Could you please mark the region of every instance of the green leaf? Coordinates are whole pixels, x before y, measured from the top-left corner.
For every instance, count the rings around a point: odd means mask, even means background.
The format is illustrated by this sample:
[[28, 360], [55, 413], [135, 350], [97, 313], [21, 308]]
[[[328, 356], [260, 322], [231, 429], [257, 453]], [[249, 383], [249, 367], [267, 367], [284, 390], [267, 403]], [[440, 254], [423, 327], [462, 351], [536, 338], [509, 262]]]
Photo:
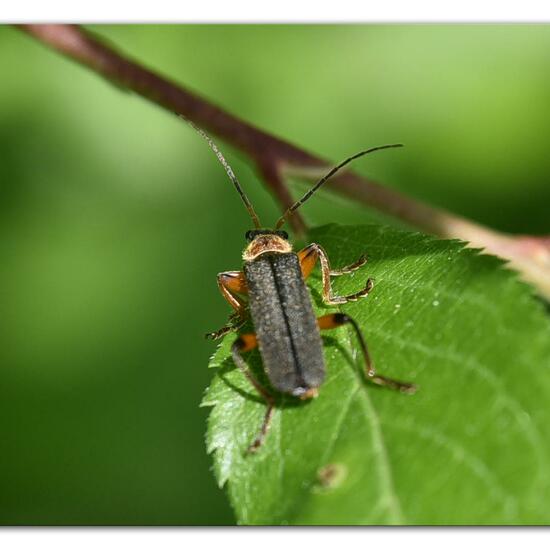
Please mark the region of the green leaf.
[[[213, 407], [209, 419], [207, 441], [214, 458], [214, 470], [220, 485], [225, 485], [240, 524], [517, 524], [550, 522], [550, 414], [550, 325], [542, 306], [501, 260], [466, 248], [462, 244], [376, 226], [343, 227], [332, 225], [312, 230], [310, 240], [324, 245], [335, 267], [348, 264], [367, 251], [370, 262], [354, 274], [333, 279], [333, 286], [340, 295], [361, 289], [368, 275], [376, 280], [370, 297], [340, 308], [358, 321], [367, 339], [379, 373], [418, 384], [420, 390], [411, 397], [366, 383], [361, 373], [362, 363], [356, 338], [347, 326], [325, 333], [325, 353], [328, 375], [317, 399], [306, 402], [280, 396], [267, 441], [255, 456], [245, 452], [259, 430], [266, 406], [233, 363], [228, 350], [235, 336], [227, 336], [209, 364], [218, 369], [203, 403]], [[316, 270], [309, 283], [318, 313], [336, 310], [324, 307], [320, 299], [320, 277]], [[246, 359], [258, 376], [262, 373], [259, 353], [251, 352]]]

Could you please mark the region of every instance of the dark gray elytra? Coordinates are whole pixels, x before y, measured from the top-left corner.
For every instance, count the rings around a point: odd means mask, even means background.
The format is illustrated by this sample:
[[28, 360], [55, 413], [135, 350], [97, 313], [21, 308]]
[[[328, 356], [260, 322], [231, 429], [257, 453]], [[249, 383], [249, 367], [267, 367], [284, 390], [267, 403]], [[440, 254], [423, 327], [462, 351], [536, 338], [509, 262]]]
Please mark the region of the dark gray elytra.
[[265, 253], [255, 259], [244, 264], [244, 271], [248, 287], [250, 310], [266, 372], [271, 383], [278, 391], [299, 396], [311, 388], [318, 388], [325, 378], [325, 370], [321, 338], [311, 302], [311, 298], [303, 278], [298, 257], [295, 253], [278, 254], [274, 253]]

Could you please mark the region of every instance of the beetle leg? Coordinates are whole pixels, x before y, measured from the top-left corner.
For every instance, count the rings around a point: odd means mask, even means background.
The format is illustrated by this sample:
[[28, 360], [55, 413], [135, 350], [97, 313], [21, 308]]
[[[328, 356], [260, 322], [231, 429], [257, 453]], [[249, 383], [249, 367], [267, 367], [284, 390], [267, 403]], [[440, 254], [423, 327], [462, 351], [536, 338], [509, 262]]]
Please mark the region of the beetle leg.
[[244, 308], [245, 304], [244, 300], [235, 294], [247, 294], [248, 291], [244, 274], [242, 271], [229, 271], [227, 272], [223, 272], [217, 275], [217, 281], [219, 289], [224, 298], [228, 301], [232, 308], [239, 312]]
[[331, 270], [329, 259], [324, 249], [319, 244], [313, 243], [298, 253], [303, 276], [307, 278], [313, 269], [318, 258], [321, 266], [323, 289], [323, 300], [329, 305], [338, 305], [357, 300], [368, 295], [374, 284], [372, 279], [368, 279], [364, 288], [359, 292], [345, 296], [338, 296], [333, 294], [330, 282], [330, 277], [351, 273], [366, 263], [367, 259], [364, 255], [354, 263], [339, 270]]
[[339, 276], [352, 273], [367, 263], [368, 259], [366, 255], [361, 255], [355, 262], [337, 270], [331, 269], [330, 276]]
[[260, 431], [252, 444], [248, 447], [247, 452], [252, 453], [257, 451], [263, 443], [268, 432], [273, 414], [275, 402], [273, 398], [269, 393], [256, 379], [250, 371], [245, 362], [241, 354], [256, 348], [258, 344], [256, 335], [251, 333], [242, 335], [237, 338], [232, 346], [232, 354], [234, 361], [238, 367], [266, 402], [267, 408]]
[[300, 263], [302, 274], [305, 280], [309, 276], [314, 268], [319, 256], [317, 246], [316, 244], [311, 244], [298, 252], [298, 256]]
[[341, 313], [333, 313], [318, 318], [318, 325], [321, 330], [326, 329], [331, 329], [339, 327], [345, 324], [351, 324], [355, 331], [361, 347], [365, 362], [365, 375], [369, 380], [378, 385], [385, 386], [391, 389], [399, 391], [403, 393], [411, 394], [415, 392], [417, 388], [414, 384], [399, 381], [377, 374], [369, 354], [366, 342], [356, 321], [348, 315]]
[[239, 330], [244, 324], [246, 320], [244, 316], [240, 312], [236, 312], [230, 316], [227, 324], [222, 327], [216, 331], [208, 333], [204, 337], [214, 340], [221, 338], [231, 332]]
[[246, 302], [236, 294], [247, 295], [247, 287], [244, 273], [240, 271], [229, 271], [218, 274], [217, 279], [218, 287], [222, 295], [228, 302], [235, 311], [230, 317], [227, 324], [217, 331], [205, 334], [206, 338], [217, 339], [222, 337], [232, 331], [237, 330], [244, 324]]

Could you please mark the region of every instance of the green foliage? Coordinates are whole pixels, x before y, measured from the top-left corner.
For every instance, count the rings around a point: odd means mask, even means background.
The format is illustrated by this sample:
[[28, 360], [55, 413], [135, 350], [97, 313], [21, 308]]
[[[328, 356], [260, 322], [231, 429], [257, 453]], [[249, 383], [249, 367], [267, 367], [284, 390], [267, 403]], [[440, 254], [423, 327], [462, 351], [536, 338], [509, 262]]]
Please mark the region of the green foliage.
[[[328, 375], [317, 399], [306, 403], [281, 396], [265, 444], [255, 456], [244, 453], [260, 427], [265, 408], [255, 392], [233, 364], [228, 351], [234, 336], [227, 336], [210, 363], [218, 369], [203, 403], [212, 407], [207, 438], [220, 485], [225, 485], [240, 524], [434, 524], [545, 523], [549, 522], [550, 348], [548, 319], [528, 288], [499, 259], [465, 248], [462, 244], [375, 226], [346, 227], [331, 225], [313, 230], [309, 238], [324, 245], [335, 267], [351, 262], [366, 251], [370, 262], [354, 275], [332, 280], [337, 293], [349, 293], [361, 287], [367, 276], [376, 278], [375, 288], [368, 298], [341, 308], [357, 320], [367, 338], [379, 373], [419, 384], [419, 391], [411, 397], [367, 384], [361, 373], [361, 359], [353, 332], [345, 326], [325, 334], [325, 353]], [[311, 276], [312, 296], [319, 312], [326, 311], [320, 299], [320, 275]], [[253, 351], [247, 358], [255, 373], [262, 373], [259, 353]]]

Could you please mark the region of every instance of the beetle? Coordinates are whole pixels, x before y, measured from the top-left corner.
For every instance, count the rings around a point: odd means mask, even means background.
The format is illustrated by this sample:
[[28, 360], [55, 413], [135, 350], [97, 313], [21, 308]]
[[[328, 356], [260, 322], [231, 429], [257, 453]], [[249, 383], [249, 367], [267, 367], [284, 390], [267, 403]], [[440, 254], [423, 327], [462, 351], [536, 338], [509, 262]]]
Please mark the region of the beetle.
[[255, 452], [261, 447], [268, 432], [275, 405], [274, 396], [256, 378], [247, 366], [243, 354], [258, 347], [270, 385], [279, 392], [305, 400], [316, 397], [325, 377], [325, 366], [320, 330], [331, 329], [349, 324], [355, 332], [363, 355], [366, 377], [373, 383], [406, 393], [413, 393], [417, 390], [414, 384], [396, 380], [377, 374], [358, 323], [346, 313], [331, 313], [315, 318], [311, 298], [305, 282], [317, 263], [320, 263], [322, 279], [322, 297], [325, 304], [333, 306], [340, 305], [366, 297], [373, 288], [373, 279], [367, 279], [365, 286], [353, 294], [342, 296], [333, 293], [330, 278], [354, 272], [368, 262], [365, 254], [353, 263], [340, 269], [332, 269], [327, 254], [321, 245], [313, 243], [295, 253], [287, 232], [280, 229], [286, 220], [334, 174], [354, 159], [378, 150], [402, 146], [397, 144], [374, 147], [351, 156], [333, 168], [283, 214], [273, 229], [262, 228], [258, 217], [231, 168], [211, 138], [201, 129], [190, 123], [207, 142], [225, 169], [249, 212], [255, 228], [246, 232], [247, 245], [242, 255], [244, 266], [242, 271], [228, 271], [217, 274], [217, 282], [220, 292], [234, 310], [227, 324], [217, 331], [207, 334], [207, 338], [218, 339], [242, 327], [250, 314], [256, 332], [240, 334], [232, 344], [231, 351], [234, 362], [265, 401], [267, 406], [262, 425], [256, 438], [248, 448], [248, 452]]

